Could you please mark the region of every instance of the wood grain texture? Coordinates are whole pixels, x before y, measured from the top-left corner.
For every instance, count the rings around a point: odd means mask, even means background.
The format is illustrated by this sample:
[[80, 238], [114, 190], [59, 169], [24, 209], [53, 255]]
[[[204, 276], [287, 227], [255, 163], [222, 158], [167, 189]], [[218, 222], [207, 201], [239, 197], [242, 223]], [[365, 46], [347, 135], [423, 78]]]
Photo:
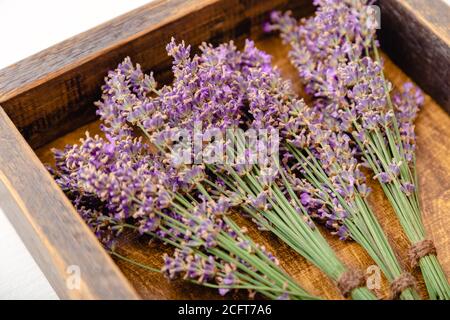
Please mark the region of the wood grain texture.
[[[450, 208], [450, 146], [437, 136], [449, 137], [450, 133], [450, 117], [427, 95], [426, 102], [417, 122], [418, 144], [418, 169], [420, 180], [421, 194], [424, 211], [424, 222], [430, 238], [435, 242], [442, 263], [447, 274], [450, 275], [450, 217], [447, 213]], [[256, 241], [261, 242], [279, 258], [282, 266], [303, 286], [313, 294], [332, 299], [342, 299], [335, 285], [316, 268], [271, 234], [257, 232], [251, 223], [241, 217], [236, 216], [239, 222], [249, 228], [250, 234]], [[179, 281], [169, 282], [161, 275], [152, 273], [122, 261], [116, 260], [122, 271], [143, 298], [157, 297], [167, 299], [213, 299], [221, 297], [213, 290], [207, 290]], [[371, 180], [370, 185], [374, 190], [369, 199], [379, 219], [402, 263], [407, 266], [406, 254], [408, 247], [408, 241], [388, 201], [377, 183]], [[162, 260], [161, 255], [165, 252], [171, 253], [171, 249], [158, 243], [147, 244], [148, 239], [138, 239], [132, 236], [124, 236], [117, 247], [122, 254], [135, 260], [153, 266], [161, 266]], [[343, 242], [325, 232], [326, 238], [342, 261], [349, 266], [365, 270], [374, 263], [362, 248], [354, 242]], [[301, 95], [301, 86], [296, 72], [287, 59], [287, 48], [276, 38], [267, 38], [257, 42], [257, 46], [273, 55], [273, 62], [281, 69], [283, 76], [291, 80]], [[62, 148], [69, 143], [75, 143], [88, 130], [94, 133], [99, 133], [99, 122], [96, 121], [54, 141], [50, 144], [35, 151], [43, 162], [53, 163], [50, 147]], [[397, 66], [385, 55], [387, 76], [397, 86], [409, 79]], [[419, 272], [413, 271], [414, 275], [418, 278], [421, 296], [426, 297], [424, 284]], [[387, 283], [383, 280], [382, 288], [377, 292], [380, 297], [387, 297]], [[228, 296], [234, 298], [243, 296]]]
[[381, 9], [381, 43], [383, 48], [395, 62], [441, 105], [448, 113], [450, 110], [450, 7], [441, 0], [383, 0], [378, 2]]
[[204, 40], [215, 44], [232, 39], [240, 43], [247, 37], [257, 38], [262, 34], [261, 25], [271, 9], [293, 9], [298, 15], [305, 15], [312, 12], [311, 0], [294, 1], [289, 5], [287, 0], [166, 0], [146, 5], [72, 38], [17, 63], [0, 71], [0, 103], [31, 146], [37, 147], [96, 118], [91, 104], [100, 97], [100, 88], [107, 71], [115, 67], [125, 56], [129, 56], [135, 61], [139, 61], [144, 70], [153, 69], [158, 75], [157, 80], [161, 82], [170, 81], [170, 60], [164, 48], [172, 36], [182, 39], [196, 47]]
[[[65, 299], [136, 299], [137, 295], [75, 211], [71, 204], [53, 180], [50, 175], [19, 133], [2, 109], [0, 108], [0, 194], [1, 206], [49, 281], [60, 298]], [[65, 285], [72, 275], [69, 266], [78, 266], [80, 271], [80, 287], [76, 288]]]

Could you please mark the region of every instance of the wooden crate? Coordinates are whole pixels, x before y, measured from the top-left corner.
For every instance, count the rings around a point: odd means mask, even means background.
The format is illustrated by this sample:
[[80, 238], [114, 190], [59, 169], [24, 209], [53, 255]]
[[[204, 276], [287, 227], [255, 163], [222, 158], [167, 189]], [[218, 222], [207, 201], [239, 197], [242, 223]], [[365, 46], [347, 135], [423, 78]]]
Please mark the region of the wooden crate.
[[[170, 61], [163, 48], [172, 36], [196, 46], [204, 40], [216, 44], [233, 39], [239, 46], [247, 36], [256, 40], [259, 47], [274, 55], [274, 61], [282, 70], [284, 75], [300, 87], [296, 74], [286, 58], [287, 50], [275, 36], [263, 35], [261, 26], [272, 9], [292, 9], [297, 17], [309, 15], [315, 10], [309, 0], [165, 0], [149, 4], [56, 45], [0, 71], [0, 204], [60, 298], [163, 299], [220, 298], [216, 291], [178, 281], [168, 282], [162, 275], [149, 272], [121, 261], [114, 261], [102, 248], [43, 166], [53, 161], [49, 148], [76, 142], [86, 131], [97, 132], [98, 128], [93, 102], [99, 99], [103, 77], [126, 56], [141, 64], [145, 71], [153, 70], [161, 83], [170, 81]], [[446, 111], [450, 111], [449, 85], [450, 39], [448, 24], [449, 8], [439, 0], [382, 0], [380, 4], [382, 21], [381, 39], [386, 61], [387, 76], [395, 84], [400, 84], [411, 76], [429, 95], [417, 121], [418, 146], [417, 157], [424, 220], [429, 236], [435, 243], [445, 270], [450, 275], [450, 165], [450, 119]], [[335, 286], [317, 269], [270, 234], [259, 234], [253, 230], [250, 234], [267, 245], [280, 259], [283, 267], [311, 292], [326, 298], [341, 298]], [[373, 184], [374, 191], [370, 199], [378, 216], [401, 260], [405, 263], [408, 243], [390, 206], [377, 184]], [[170, 248], [125, 235], [119, 245], [120, 252], [141, 262], [158, 266], [162, 264], [161, 254]], [[327, 234], [328, 240], [339, 256], [349, 265], [364, 269], [374, 263], [357, 243], [342, 242]], [[72, 264], [80, 267], [82, 280], [80, 290], [70, 290], [66, 284], [69, 276], [68, 269]], [[426, 297], [421, 276], [415, 271], [422, 295]], [[386, 295], [385, 284], [379, 295]], [[239, 298], [244, 296], [232, 295], [227, 297]]]

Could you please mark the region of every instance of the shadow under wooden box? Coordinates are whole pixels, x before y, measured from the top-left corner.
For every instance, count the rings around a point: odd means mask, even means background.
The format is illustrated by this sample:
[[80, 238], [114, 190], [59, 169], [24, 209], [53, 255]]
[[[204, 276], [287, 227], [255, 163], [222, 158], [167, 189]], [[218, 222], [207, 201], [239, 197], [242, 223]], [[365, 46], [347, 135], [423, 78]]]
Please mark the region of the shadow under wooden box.
[[[288, 48], [274, 35], [264, 35], [261, 26], [273, 9], [292, 10], [296, 17], [311, 15], [314, 9], [310, 1], [266, 0], [168, 0], [151, 3], [65, 41], [0, 71], [0, 200], [0, 204], [60, 298], [102, 299], [221, 299], [216, 291], [177, 280], [169, 281], [160, 274], [150, 272], [121, 260], [113, 260], [102, 248], [43, 166], [54, 162], [50, 149], [75, 143], [88, 131], [92, 134], [99, 133], [93, 102], [99, 99], [104, 76], [128, 55], [146, 71], [154, 71], [159, 83], [170, 83], [170, 60], [165, 51], [165, 46], [172, 36], [195, 47], [204, 41], [216, 44], [230, 40], [241, 46], [246, 38], [255, 39], [258, 47], [273, 55], [273, 62], [302, 94], [297, 74], [287, 59]], [[444, 271], [450, 275], [450, 217], [447, 213], [450, 209], [450, 119], [447, 113], [450, 108], [448, 74], [450, 63], [449, 31], [446, 27], [449, 9], [441, 2], [385, 0], [380, 3], [382, 22], [380, 35], [386, 64], [386, 75], [397, 87], [409, 79], [405, 72], [428, 94], [416, 124], [418, 139], [417, 161], [424, 221], [429, 237], [435, 242]], [[283, 267], [310, 292], [325, 298], [342, 299], [335, 285], [316, 268], [271, 234], [256, 231], [247, 220], [236, 216], [242, 224], [248, 226], [251, 236], [277, 255]], [[373, 191], [370, 201], [394, 248], [405, 265], [408, 242], [389, 203], [376, 183], [371, 182]], [[125, 234], [119, 242], [118, 251], [125, 256], [152, 266], [161, 266], [163, 253], [172, 250], [158, 242]], [[348, 265], [364, 270], [374, 263], [358, 244], [351, 242], [343, 242], [325, 232], [327, 239], [339, 257]], [[80, 266], [82, 281], [80, 290], [70, 290], [65, 283], [70, 275], [66, 269], [72, 265]], [[420, 293], [426, 298], [423, 281], [418, 271], [413, 271], [419, 280]], [[384, 298], [387, 294], [385, 282], [377, 295]], [[243, 294], [231, 293], [224, 298], [247, 298]]]

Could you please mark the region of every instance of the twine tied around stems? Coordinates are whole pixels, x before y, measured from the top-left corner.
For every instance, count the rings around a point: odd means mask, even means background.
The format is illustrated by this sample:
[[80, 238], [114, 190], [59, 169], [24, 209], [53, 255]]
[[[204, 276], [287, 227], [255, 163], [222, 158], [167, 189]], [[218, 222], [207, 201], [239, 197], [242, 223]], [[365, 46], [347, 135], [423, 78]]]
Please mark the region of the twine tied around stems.
[[391, 294], [390, 299], [395, 300], [399, 299], [400, 296], [403, 291], [409, 288], [413, 288], [416, 286], [416, 282], [414, 277], [409, 273], [408, 272], [404, 272], [390, 284], [390, 286]]
[[432, 240], [425, 239], [413, 244], [412, 244], [409, 250], [408, 255], [410, 264], [412, 268], [416, 268], [418, 265], [421, 258], [428, 255], [437, 255], [436, 247], [435, 246]]
[[346, 271], [338, 278], [337, 285], [344, 297], [348, 298], [353, 290], [360, 287], [364, 287], [365, 285], [365, 277], [363, 273], [359, 270], [356, 270], [350, 269]]

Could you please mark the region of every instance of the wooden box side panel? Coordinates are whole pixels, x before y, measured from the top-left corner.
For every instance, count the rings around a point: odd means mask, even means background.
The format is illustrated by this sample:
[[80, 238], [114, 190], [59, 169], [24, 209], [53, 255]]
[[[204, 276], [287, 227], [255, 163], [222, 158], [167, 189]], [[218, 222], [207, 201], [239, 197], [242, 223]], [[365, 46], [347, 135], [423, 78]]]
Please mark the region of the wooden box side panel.
[[380, 0], [379, 4], [381, 9], [381, 27], [380, 34], [383, 48], [395, 62], [446, 110], [450, 114], [450, 7], [442, 0]]
[[0, 107], [0, 205], [30, 251], [41, 269], [60, 298], [67, 299], [135, 299], [139, 297], [111, 259], [100, 245], [95, 237], [82, 220], [66, 197], [2, 109]]

